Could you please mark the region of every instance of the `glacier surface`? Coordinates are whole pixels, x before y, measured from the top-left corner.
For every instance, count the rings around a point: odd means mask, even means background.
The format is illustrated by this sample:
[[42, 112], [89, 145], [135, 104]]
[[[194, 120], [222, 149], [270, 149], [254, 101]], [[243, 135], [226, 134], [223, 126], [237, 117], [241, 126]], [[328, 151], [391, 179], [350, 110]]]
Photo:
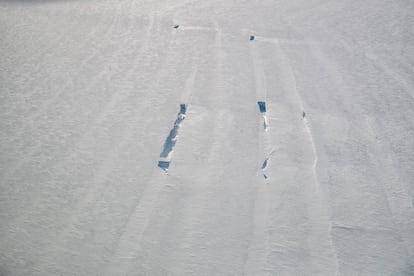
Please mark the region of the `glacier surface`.
[[[409, 0], [390, 1], [288, 0], [237, 1], [227, 0], [83, 0], [0, 0], [0, 275], [389, 275], [414, 275], [414, 2]], [[258, 101], [266, 104], [265, 114], [258, 107]]]

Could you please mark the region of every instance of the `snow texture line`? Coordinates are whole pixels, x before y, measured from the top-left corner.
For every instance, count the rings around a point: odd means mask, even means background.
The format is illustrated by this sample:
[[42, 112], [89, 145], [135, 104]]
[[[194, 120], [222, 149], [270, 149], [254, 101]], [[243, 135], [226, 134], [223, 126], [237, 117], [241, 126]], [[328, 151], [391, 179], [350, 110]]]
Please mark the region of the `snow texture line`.
[[[330, 229], [325, 232], [329, 237], [329, 246], [327, 254], [332, 257], [332, 262], [334, 262], [336, 274], [338, 274], [339, 269], [338, 256], [332, 234], [332, 225], [330, 219], [330, 214], [326, 207], [328, 202], [325, 192], [321, 187], [317, 171], [318, 157], [315, 143], [311, 127], [308, 121], [308, 116], [305, 111], [304, 102], [298, 88], [297, 80], [294, 71], [292, 63], [289, 57], [280, 44], [276, 39], [275, 44], [276, 48], [281, 58], [282, 64], [287, 70], [287, 75], [293, 84], [293, 90], [295, 93], [299, 106], [302, 111], [302, 118], [304, 122], [304, 129], [308, 135], [312, 152], [314, 156], [314, 160], [312, 165], [312, 169], [315, 197], [319, 199], [318, 206], [319, 210], [311, 215], [316, 217], [314, 219], [320, 222], [322, 219], [325, 223], [325, 226]], [[313, 243], [316, 245], [320, 242], [316, 239]], [[311, 254], [316, 256], [317, 252], [312, 251]]]

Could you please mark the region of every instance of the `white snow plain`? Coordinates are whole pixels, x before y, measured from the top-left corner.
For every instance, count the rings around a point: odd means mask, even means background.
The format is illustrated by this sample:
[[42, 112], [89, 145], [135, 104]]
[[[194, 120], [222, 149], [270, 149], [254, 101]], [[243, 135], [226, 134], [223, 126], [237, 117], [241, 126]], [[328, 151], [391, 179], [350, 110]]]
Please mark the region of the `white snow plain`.
[[[234, 1], [162, 0], [61, 0], [0, 0], [0, 275], [414, 275], [414, 2], [410, 0], [389, 1], [289, 0]], [[186, 104], [185, 120], [180, 120], [166, 162], [170, 162], [167, 172], [157, 166], [163, 147], [180, 111], [180, 104]], [[260, 113], [257, 101], [266, 101], [266, 113]]]

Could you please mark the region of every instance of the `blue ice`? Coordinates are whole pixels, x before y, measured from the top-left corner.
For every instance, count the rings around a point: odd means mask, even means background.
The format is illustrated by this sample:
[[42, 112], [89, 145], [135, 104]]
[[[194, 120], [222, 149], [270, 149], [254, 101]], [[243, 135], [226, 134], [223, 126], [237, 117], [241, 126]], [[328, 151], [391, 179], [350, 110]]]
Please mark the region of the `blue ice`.
[[258, 101], [259, 108], [261, 113], [265, 113], [266, 111], [266, 103], [262, 101]]

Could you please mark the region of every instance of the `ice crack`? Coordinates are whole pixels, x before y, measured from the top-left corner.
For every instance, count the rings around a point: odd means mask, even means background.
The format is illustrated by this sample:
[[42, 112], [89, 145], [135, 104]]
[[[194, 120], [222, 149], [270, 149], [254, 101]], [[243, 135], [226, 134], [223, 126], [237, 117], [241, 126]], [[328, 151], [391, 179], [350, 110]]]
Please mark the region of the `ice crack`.
[[160, 158], [161, 158], [158, 163], [158, 166], [166, 172], [167, 172], [170, 164], [173, 151], [173, 150], [178, 138], [178, 131], [180, 127], [182, 122], [184, 121], [187, 107], [186, 104], [180, 104], [180, 110], [178, 114], [177, 115], [177, 119], [175, 120], [173, 128], [170, 130], [169, 134], [166, 139], [163, 147], [163, 151], [160, 154]]

